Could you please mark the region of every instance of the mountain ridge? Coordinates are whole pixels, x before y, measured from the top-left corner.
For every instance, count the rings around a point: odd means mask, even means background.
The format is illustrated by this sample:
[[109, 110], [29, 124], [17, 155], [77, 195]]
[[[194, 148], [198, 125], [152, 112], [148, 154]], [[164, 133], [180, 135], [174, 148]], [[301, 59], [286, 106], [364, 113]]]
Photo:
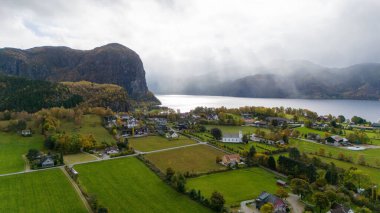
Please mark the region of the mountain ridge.
[[292, 61], [266, 68], [260, 68], [260, 70], [267, 70], [267, 72], [256, 74], [248, 75], [231, 80], [220, 81], [202, 85], [196, 84], [203, 81], [195, 78], [193, 80], [189, 79], [180, 94], [195, 95], [211, 95], [241, 97], [264, 98], [295, 98], [318, 99], [348, 99], [371, 100], [380, 100], [380, 63], [363, 63], [341, 68], [331, 68], [325, 67], [306, 61]]
[[47, 80], [52, 82], [73, 81], [88, 81], [103, 84], [115, 84], [124, 87], [131, 98], [138, 100], [148, 100], [160, 103], [148, 89], [146, 82], [143, 64], [138, 54], [129, 48], [117, 43], [111, 43], [89, 50], [78, 50], [63, 46], [48, 46], [34, 47], [29, 49], [5, 48], [0, 49], [0, 73], [8, 75], [23, 77], [35, 80]]

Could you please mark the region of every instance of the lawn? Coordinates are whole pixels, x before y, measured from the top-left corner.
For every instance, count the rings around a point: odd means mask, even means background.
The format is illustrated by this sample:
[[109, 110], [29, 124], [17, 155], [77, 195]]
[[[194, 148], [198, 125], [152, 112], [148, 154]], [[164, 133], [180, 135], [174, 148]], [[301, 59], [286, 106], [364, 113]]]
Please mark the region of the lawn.
[[103, 143], [101, 142], [106, 142], [110, 144], [116, 142], [115, 140], [109, 132], [102, 126], [102, 121], [100, 116], [94, 115], [85, 115], [82, 117], [82, 121], [80, 125], [76, 125], [76, 124], [72, 122], [62, 121], [59, 129], [62, 131], [69, 133], [88, 134], [92, 134], [95, 138], [98, 144]]
[[215, 191], [220, 192], [224, 197], [226, 201], [227, 205], [232, 205], [237, 204], [244, 200], [255, 199], [262, 191], [266, 191], [271, 193], [275, 192], [277, 188], [275, 175], [263, 169], [259, 168], [250, 168], [248, 169], [244, 169], [213, 174], [201, 176], [200, 177], [188, 179], [186, 187], [188, 191], [192, 189], [200, 190], [202, 194], [208, 197]]
[[25, 162], [22, 156], [28, 152], [28, 150], [32, 148], [37, 149], [41, 149], [43, 146], [43, 142], [44, 140], [42, 136], [37, 134], [30, 137], [23, 137], [14, 133], [8, 133], [0, 132], [0, 174], [8, 173], [17, 172], [24, 170], [25, 166]]
[[192, 144], [195, 144], [196, 142], [183, 136], [181, 136], [177, 139], [169, 140], [164, 137], [158, 136], [147, 136], [149, 137], [130, 138], [129, 141], [130, 146], [137, 150], [147, 152], [145, 151], [150, 151], [163, 149], [168, 148], [175, 147]]
[[[365, 132], [370, 139], [370, 144], [379, 145], [380, 145], [380, 138], [379, 134], [375, 133], [377, 132], [366, 130]], [[349, 133], [353, 133], [355, 131], [351, 130], [345, 130], [347, 136]]]
[[[302, 134], [300, 135], [304, 135], [308, 133], [312, 133], [319, 134], [323, 139], [325, 136], [325, 132], [323, 131], [313, 129], [305, 127], [297, 127], [299, 128], [295, 128]], [[370, 145], [371, 143], [375, 145], [380, 145], [380, 139], [378, 135], [374, 132], [372, 131], [368, 131], [368, 130], [364, 132], [367, 134], [370, 139]], [[347, 137], [347, 135], [354, 132], [355, 131], [349, 130], [343, 130], [345, 131], [345, 135], [341, 135], [344, 137]], [[329, 134], [331, 134], [330, 132]]]
[[74, 212], [78, 213], [87, 211], [78, 195], [67, 178], [60, 169], [53, 169], [52, 170], [48, 170], [10, 176], [0, 177], [0, 212], [18, 212], [41, 213], [45, 212], [47, 213], [54, 212], [69, 213]]
[[182, 172], [199, 173], [204, 173], [210, 171], [223, 170], [227, 168], [215, 162], [217, 156], [221, 157], [226, 154], [219, 150], [214, 148], [207, 145], [198, 145], [194, 146], [172, 150], [154, 153], [145, 155], [145, 158], [149, 160], [163, 172], [166, 172], [166, 169], [170, 167], [176, 171]]
[[209, 210], [197, 203], [191, 200], [186, 196], [179, 193], [167, 185], [145, 166], [142, 162], [135, 158], [124, 158], [74, 166], [79, 173], [79, 180], [81, 185], [91, 194], [96, 196], [100, 205], [107, 207], [110, 212], [199, 212], [209, 212]]
[[256, 130], [259, 129], [268, 133], [270, 132], [270, 130], [265, 128], [260, 128], [249, 126], [233, 126], [215, 125], [206, 125], [206, 128], [209, 130], [213, 128], [219, 128], [222, 132], [223, 133], [236, 133], [236, 135], [239, 131], [240, 129], [243, 133], [244, 134], [251, 134], [255, 133]]
[[353, 158], [353, 162], [357, 164], [358, 158], [362, 154], [365, 158], [367, 163], [371, 165], [375, 166], [380, 159], [379, 160], [380, 149], [368, 149], [361, 151], [352, 151], [341, 147], [337, 147], [321, 144], [303, 141], [295, 139], [291, 139], [290, 141], [290, 145], [294, 147], [297, 147], [300, 151], [309, 153], [313, 153], [317, 152], [322, 148], [324, 149], [326, 154], [331, 153], [333, 158], [337, 158], [340, 152], [341, 153], [342, 153], [346, 156], [350, 156]]
[[69, 164], [69, 165], [74, 163], [90, 161], [97, 160], [97, 158], [93, 155], [86, 153], [78, 153], [76, 154], [64, 155], [64, 160], [65, 164]]
[[305, 127], [299, 127], [294, 129], [298, 130], [301, 134], [302, 135], [304, 135], [308, 133], [312, 133], [317, 134], [321, 136], [321, 138], [324, 138], [325, 136], [325, 132], [318, 130]]

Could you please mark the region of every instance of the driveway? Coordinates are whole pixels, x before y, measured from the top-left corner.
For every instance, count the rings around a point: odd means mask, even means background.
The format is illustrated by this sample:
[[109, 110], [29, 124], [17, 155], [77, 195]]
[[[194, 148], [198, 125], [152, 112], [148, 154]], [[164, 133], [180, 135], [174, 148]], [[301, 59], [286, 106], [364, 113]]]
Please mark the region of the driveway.
[[299, 200], [300, 198], [299, 196], [291, 193], [289, 193], [289, 197], [286, 200], [290, 205], [292, 208], [292, 212], [295, 213], [303, 213], [304, 211], [304, 204]]
[[[253, 206], [255, 205], [252, 205], [255, 200], [245, 200], [247, 201], [242, 201], [240, 204], [240, 211], [238, 212], [247, 213], [259, 213], [259, 211]], [[247, 207], [247, 203], [249, 203], [248, 205]]]

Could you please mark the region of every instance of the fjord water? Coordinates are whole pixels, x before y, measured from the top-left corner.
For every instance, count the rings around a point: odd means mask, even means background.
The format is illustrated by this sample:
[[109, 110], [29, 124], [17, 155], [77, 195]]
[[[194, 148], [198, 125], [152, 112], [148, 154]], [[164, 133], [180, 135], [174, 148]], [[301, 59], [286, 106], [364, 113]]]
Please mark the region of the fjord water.
[[347, 118], [350, 118], [355, 115], [362, 117], [372, 122], [377, 122], [380, 118], [380, 101], [356, 100], [331, 100], [291, 99], [258, 98], [244, 98], [220, 96], [182, 95], [156, 95], [163, 105], [173, 109], [178, 109], [182, 112], [187, 112], [198, 106], [209, 107], [219, 107], [224, 106], [228, 108], [236, 108], [244, 106], [283, 107], [287, 107], [308, 109], [316, 112], [320, 115], [324, 115], [331, 114], [336, 116], [339, 115], [343, 115]]

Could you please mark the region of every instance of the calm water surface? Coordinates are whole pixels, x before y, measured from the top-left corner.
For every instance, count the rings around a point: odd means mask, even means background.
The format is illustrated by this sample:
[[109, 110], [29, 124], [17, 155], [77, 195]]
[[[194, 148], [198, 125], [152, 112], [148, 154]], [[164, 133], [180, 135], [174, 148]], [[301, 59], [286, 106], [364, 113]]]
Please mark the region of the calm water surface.
[[163, 105], [174, 109], [178, 109], [182, 112], [187, 112], [198, 106], [211, 107], [219, 107], [224, 106], [228, 108], [235, 108], [245, 106], [281, 107], [279, 106], [287, 107], [308, 109], [316, 112], [321, 115], [331, 114], [336, 116], [339, 115], [343, 115], [347, 118], [350, 118], [355, 115], [362, 117], [372, 122], [377, 122], [380, 118], [380, 101], [349, 100], [321, 100], [299, 99], [283, 99], [261, 98], [243, 98], [219, 96], [208, 96], [186, 95], [156, 95]]

